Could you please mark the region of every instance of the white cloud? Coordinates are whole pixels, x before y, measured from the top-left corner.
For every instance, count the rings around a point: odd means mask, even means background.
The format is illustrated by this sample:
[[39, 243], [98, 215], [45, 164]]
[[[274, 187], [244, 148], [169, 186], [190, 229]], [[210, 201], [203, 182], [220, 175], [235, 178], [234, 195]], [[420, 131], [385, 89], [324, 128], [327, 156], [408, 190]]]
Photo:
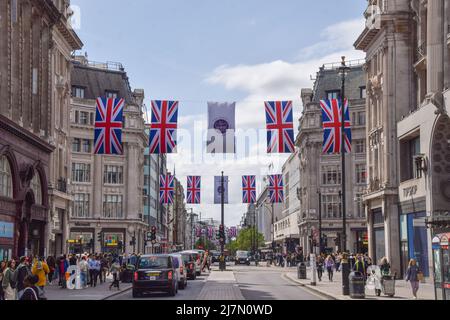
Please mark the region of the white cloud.
[[[328, 27], [322, 31], [320, 42], [299, 50], [300, 54], [295, 61], [291, 62], [279, 60], [253, 65], [219, 66], [208, 75], [205, 80], [209, 85], [223, 86], [226, 90], [243, 92], [247, 95], [244, 100], [237, 103], [237, 129], [247, 130], [251, 128], [258, 128], [263, 129], [265, 125], [265, 119], [263, 101], [285, 99], [294, 101], [294, 127], [298, 126], [298, 119], [301, 114], [300, 92], [302, 88], [312, 87], [310, 76], [315, 77], [319, 67], [326, 63], [341, 61], [340, 56], [346, 56], [348, 60], [363, 58], [363, 53], [354, 50], [352, 45], [358, 34], [364, 27], [364, 21], [357, 19], [342, 22]], [[287, 155], [269, 156], [265, 154], [266, 142], [263, 138], [257, 145], [252, 146], [251, 157], [220, 161], [211, 164], [194, 162], [193, 165], [186, 165], [194, 152], [198, 154], [198, 150], [181, 149], [181, 154], [170, 159], [183, 166], [177, 168], [177, 174], [185, 186], [186, 175], [196, 174], [203, 176], [202, 193], [205, 204], [193, 207], [197, 212], [201, 210], [202, 216], [220, 220], [220, 205], [212, 205], [213, 197], [213, 175], [219, 175], [223, 169], [226, 175], [230, 175], [230, 190], [229, 195], [231, 204], [226, 206], [226, 225], [235, 225], [239, 223], [243, 214], [246, 210], [246, 206], [241, 204], [241, 195], [240, 176], [246, 174], [257, 174], [260, 181], [263, 174], [267, 174], [267, 165], [274, 161], [279, 173], [282, 165], [287, 158]], [[187, 116], [180, 119], [181, 123], [188, 128], [200, 125], [206, 128], [206, 115], [200, 116]], [[197, 140], [194, 149], [200, 148]]]

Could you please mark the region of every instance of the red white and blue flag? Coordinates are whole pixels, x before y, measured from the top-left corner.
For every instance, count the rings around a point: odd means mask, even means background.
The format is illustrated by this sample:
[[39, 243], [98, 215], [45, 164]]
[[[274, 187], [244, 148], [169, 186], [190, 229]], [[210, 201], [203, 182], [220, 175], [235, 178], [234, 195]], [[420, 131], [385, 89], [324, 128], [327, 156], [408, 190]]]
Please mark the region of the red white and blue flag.
[[292, 101], [273, 101], [269, 102], [265, 102], [267, 133], [267, 146], [268, 144], [267, 153], [294, 153], [295, 149], [294, 138], [293, 113]]
[[171, 204], [173, 203], [174, 193], [175, 188], [174, 187], [174, 176], [170, 175], [161, 175], [160, 178], [160, 203], [165, 204]]
[[101, 155], [123, 155], [122, 140], [123, 114], [124, 99], [106, 98], [98, 98], [96, 105], [95, 131], [94, 144], [94, 153]]
[[281, 175], [270, 175], [269, 178], [269, 194], [270, 202], [273, 203], [282, 203], [284, 200], [284, 193], [283, 176]]
[[251, 204], [256, 203], [256, 177], [254, 176], [243, 176], [242, 178], [243, 198], [243, 203], [246, 204]]
[[178, 101], [156, 101], [152, 101], [152, 116], [150, 130], [150, 154], [163, 154], [176, 153], [177, 139], [178, 106]]
[[201, 202], [201, 177], [199, 176], [188, 176], [187, 179], [187, 203], [190, 204], [200, 204]]
[[[342, 112], [340, 100], [336, 99], [330, 100], [321, 100], [320, 102], [322, 110], [324, 135], [323, 148], [323, 153], [333, 154], [342, 152]], [[344, 110], [345, 114], [345, 153], [351, 153], [351, 146], [352, 138], [350, 117], [348, 104], [348, 100], [345, 100], [345, 106]]]

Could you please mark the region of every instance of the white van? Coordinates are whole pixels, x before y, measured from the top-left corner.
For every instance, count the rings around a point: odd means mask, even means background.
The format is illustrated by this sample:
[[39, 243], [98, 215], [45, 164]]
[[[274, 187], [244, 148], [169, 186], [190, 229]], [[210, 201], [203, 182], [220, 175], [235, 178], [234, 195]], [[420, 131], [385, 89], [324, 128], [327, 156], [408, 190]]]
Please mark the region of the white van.
[[185, 289], [187, 285], [187, 272], [186, 267], [184, 264], [183, 258], [181, 254], [170, 254], [174, 259], [175, 266], [174, 264], [174, 266], [177, 271], [177, 273], [179, 281], [178, 285], [181, 290]]

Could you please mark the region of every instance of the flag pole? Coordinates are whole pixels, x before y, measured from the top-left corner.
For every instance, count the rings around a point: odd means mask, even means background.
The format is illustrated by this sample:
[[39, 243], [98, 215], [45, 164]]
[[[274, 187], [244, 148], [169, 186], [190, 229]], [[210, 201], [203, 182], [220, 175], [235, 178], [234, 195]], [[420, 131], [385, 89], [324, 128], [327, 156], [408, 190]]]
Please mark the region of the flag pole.
[[[224, 173], [222, 170], [221, 185], [221, 224], [223, 228], [223, 232], [225, 230], [224, 221], [224, 204], [225, 198], [224, 200], [225, 195], [224, 182]], [[221, 256], [220, 267], [221, 271], [225, 271], [226, 269], [226, 264], [224, 254], [224, 246], [225, 238], [223, 238], [223, 240], [221, 242]], [[222, 234], [221, 237], [223, 236]]]

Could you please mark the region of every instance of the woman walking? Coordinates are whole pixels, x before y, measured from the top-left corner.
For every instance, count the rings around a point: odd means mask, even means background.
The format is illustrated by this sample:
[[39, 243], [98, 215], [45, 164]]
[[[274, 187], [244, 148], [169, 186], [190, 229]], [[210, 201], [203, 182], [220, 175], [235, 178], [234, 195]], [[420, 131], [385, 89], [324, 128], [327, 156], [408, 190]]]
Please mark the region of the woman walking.
[[319, 282], [321, 282], [322, 281], [323, 269], [324, 264], [323, 257], [320, 255], [319, 255], [316, 260], [317, 264], [317, 271]]
[[417, 275], [421, 274], [420, 268], [417, 265], [417, 263], [415, 259], [411, 259], [407, 270], [406, 273], [406, 281], [410, 281], [413, 295], [413, 299], [417, 299], [417, 293], [419, 289], [419, 276]]
[[3, 275], [3, 279], [1, 284], [4, 292], [4, 299], [7, 300], [16, 300], [16, 288], [15, 290], [16, 285], [14, 281], [14, 275], [16, 264], [15, 260], [10, 260], [8, 263]]
[[335, 264], [333, 259], [330, 255], [326, 258], [325, 265], [328, 275], [330, 283], [331, 282], [333, 282], [333, 269], [335, 268]]
[[113, 277], [113, 283], [109, 286], [110, 291], [112, 287], [117, 287], [118, 290], [120, 290], [119, 283], [119, 276], [121, 267], [119, 261], [116, 259], [114, 259], [110, 269], [109, 272], [112, 273]]
[[[0, 284], [3, 281], [4, 273], [6, 269], [7, 266], [5, 261], [1, 261], [0, 264]], [[0, 300], [5, 300], [4, 297], [4, 293], [3, 286], [0, 286]]]

